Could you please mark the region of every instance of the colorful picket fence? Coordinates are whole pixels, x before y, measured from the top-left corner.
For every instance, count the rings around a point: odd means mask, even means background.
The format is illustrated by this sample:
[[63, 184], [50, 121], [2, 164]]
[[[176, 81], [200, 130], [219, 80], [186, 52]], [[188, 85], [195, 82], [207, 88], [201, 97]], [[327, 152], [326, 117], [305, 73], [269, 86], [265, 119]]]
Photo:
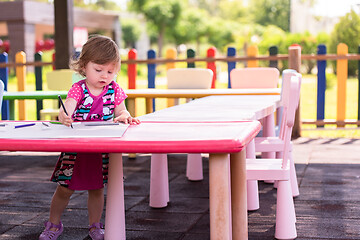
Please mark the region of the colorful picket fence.
[[[167, 50], [164, 59], [156, 58], [156, 52], [152, 49], [147, 52], [147, 59], [137, 59], [137, 53], [135, 49], [131, 49], [128, 53], [128, 59], [121, 62], [128, 65], [128, 89], [136, 89], [137, 67], [138, 64], [147, 64], [148, 88], [155, 88], [156, 70], [156, 66], [160, 64], [165, 64], [167, 69], [174, 68], [176, 62], [186, 62], [189, 68], [195, 67], [197, 62], [206, 62], [206, 67], [210, 69], [215, 73], [212, 85], [214, 89], [217, 75], [216, 72], [216, 63], [220, 61], [227, 63], [228, 81], [228, 88], [231, 88], [230, 79], [230, 71], [235, 68], [238, 62], [244, 62], [246, 67], [255, 67], [259, 66], [259, 61], [265, 62], [267, 66], [274, 67], [278, 67], [278, 61], [289, 61], [289, 67], [300, 71], [300, 67], [301, 61], [312, 60], [317, 60], [317, 114], [316, 119], [310, 120], [303, 120], [302, 124], [315, 124], [320, 127], [326, 124], [337, 124], [338, 127], [342, 127], [347, 124], [355, 124], [360, 125], [360, 98], [358, 95], [358, 115], [357, 119], [345, 120], [346, 106], [346, 81], [348, 77], [347, 73], [349, 60], [358, 60], [360, 69], [360, 55], [356, 53], [349, 54], [347, 46], [340, 42], [337, 50], [337, 54], [327, 54], [325, 45], [319, 45], [317, 54], [309, 55], [303, 55], [298, 51], [293, 52], [289, 47], [289, 53], [280, 55], [276, 46], [269, 47], [269, 56], [259, 56], [257, 46], [249, 46], [247, 50], [247, 56], [237, 56], [235, 48], [228, 47], [226, 57], [217, 57], [217, 52], [216, 48], [212, 47], [207, 50], [207, 56], [203, 58], [197, 57], [194, 50], [190, 49], [187, 50], [187, 58], [183, 59], [178, 59], [176, 50], [171, 48]], [[5, 83], [5, 90], [7, 90], [8, 72], [8, 67], [15, 67], [18, 84], [17, 91], [24, 91], [26, 66], [35, 66], [36, 90], [42, 91], [42, 66], [49, 65], [53, 63], [42, 63], [41, 56], [38, 52], [35, 57], [35, 62], [30, 63], [26, 63], [25, 53], [20, 52], [16, 54], [15, 63], [9, 63], [6, 53], [0, 54], [0, 79]], [[325, 113], [326, 69], [328, 60], [337, 60], [337, 115], [336, 119], [325, 119]], [[5, 101], [1, 110], [2, 119], [12, 119], [9, 115], [9, 104]], [[25, 120], [24, 109], [24, 100], [18, 100], [19, 120]], [[42, 107], [42, 102], [38, 100], [37, 104], [38, 112]], [[153, 109], [156, 109], [154, 104]]]

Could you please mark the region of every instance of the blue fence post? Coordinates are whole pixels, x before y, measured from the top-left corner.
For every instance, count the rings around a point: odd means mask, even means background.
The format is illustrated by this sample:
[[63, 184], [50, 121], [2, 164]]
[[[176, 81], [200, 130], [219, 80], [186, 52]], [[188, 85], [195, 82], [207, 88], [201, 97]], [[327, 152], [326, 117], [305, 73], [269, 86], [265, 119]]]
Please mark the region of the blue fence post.
[[[318, 60], [317, 63], [317, 67], [318, 71], [317, 76], [318, 81], [317, 86], [317, 120], [324, 120], [325, 110], [325, 100], [326, 80], [326, 60]], [[327, 50], [325, 45], [324, 44], [320, 44], [319, 46], [318, 44], [317, 54], [320, 55], [326, 55]]]
[[[271, 46], [269, 49], [269, 55], [272, 56], [276, 56], [278, 53], [278, 47], [276, 46]], [[278, 60], [270, 60], [269, 67], [279, 68], [278, 67]]]
[[[41, 66], [35, 66], [35, 76], [36, 90], [39, 91], [43, 90], [43, 86], [42, 71], [43, 67]], [[40, 120], [40, 110], [43, 109], [43, 101], [41, 100], [36, 100], [36, 110], [37, 120]], [[37, 62], [42, 62], [42, 52], [37, 52], [34, 57], [36, 63]]]
[[[155, 84], [156, 70], [156, 64], [152, 63], [148, 63], [148, 88], [155, 88]], [[151, 49], [149, 51], [148, 49], [147, 55], [148, 59], [154, 59], [156, 58], [156, 54], [155, 50]], [[153, 107], [153, 111], [155, 111], [155, 99], [153, 99], [153, 104], [152, 102]]]
[[[9, 102], [10, 101], [6, 100], [4, 102], [3, 100], [1, 112], [2, 120], [9, 120], [10, 113], [9, 112]], [[4, 67], [6, 68], [0, 68], [0, 78], [4, 83], [4, 90], [7, 91], [8, 79], [9, 75], [8, 74], [8, 67]], [[8, 63], [8, 55], [5, 51], [4, 53], [0, 54], [0, 63]]]
[[[227, 62], [228, 68], [228, 88], [231, 88], [231, 83], [230, 74], [231, 70], [235, 69], [236, 65], [236, 62], [234, 61], [229, 61]], [[236, 55], [236, 49], [233, 47], [228, 47], [227, 52], [227, 57], [235, 57]]]

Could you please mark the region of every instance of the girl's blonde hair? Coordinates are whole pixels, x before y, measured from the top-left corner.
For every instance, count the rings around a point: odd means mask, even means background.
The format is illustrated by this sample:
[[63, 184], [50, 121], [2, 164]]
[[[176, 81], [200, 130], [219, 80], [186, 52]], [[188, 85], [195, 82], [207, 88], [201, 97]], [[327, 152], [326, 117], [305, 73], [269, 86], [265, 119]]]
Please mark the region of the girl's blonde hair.
[[119, 70], [121, 61], [120, 58], [119, 49], [116, 43], [110, 38], [105, 36], [99, 35], [91, 35], [88, 40], [83, 46], [80, 56], [77, 60], [70, 61], [70, 68], [77, 72], [83, 76], [85, 76], [85, 69], [86, 65], [90, 62], [101, 65], [111, 63], [115, 63], [117, 70]]

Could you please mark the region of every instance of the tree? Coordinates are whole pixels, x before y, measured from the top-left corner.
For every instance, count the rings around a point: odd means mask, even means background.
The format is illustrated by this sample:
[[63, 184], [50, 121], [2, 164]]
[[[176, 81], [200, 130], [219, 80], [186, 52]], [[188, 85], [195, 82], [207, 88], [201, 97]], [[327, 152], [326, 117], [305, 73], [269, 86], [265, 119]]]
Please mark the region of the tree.
[[250, 9], [254, 22], [264, 26], [274, 25], [279, 27], [285, 31], [289, 31], [290, 27], [289, 21], [290, 15], [290, 0], [271, 0], [273, 1], [265, 0], [251, 0], [250, 3]]
[[135, 19], [130, 19], [132, 20], [123, 20], [122, 23], [122, 35], [125, 45], [125, 47], [132, 48], [136, 47], [135, 46], [135, 42], [139, 39], [141, 32], [141, 30], [139, 24]]
[[169, 29], [174, 28], [178, 22], [179, 18], [181, 14], [182, 8], [180, 0], [160, 0], [154, 1], [148, 0], [150, 1], [144, 0], [133, 0], [131, 5], [131, 9], [135, 10], [143, 14], [147, 20], [147, 22], [151, 24], [156, 30], [158, 34], [158, 56], [161, 57], [162, 55], [162, 49], [166, 30]]
[[174, 40], [174, 42], [178, 45], [183, 43], [196, 42], [197, 46], [197, 50], [199, 53], [201, 39], [205, 37], [207, 32], [207, 26], [206, 22], [210, 16], [205, 10], [196, 8], [188, 8], [182, 12], [181, 19], [174, 29], [172, 27], [170, 34]]
[[234, 42], [234, 37], [233, 32], [235, 28], [233, 23], [229, 21], [226, 21], [220, 18], [214, 18], [214, 17], [208, 20], [208, 28], [207, 32], [208, 42], [213, 45], [218, 49], [222, 49], [227, 45], [233, 42]]
[[[348, 47], [349, 53], [358, 53], [358, 48], [360, 41], [360, 18], [353, 9], [351, 12], [347, 14], [343, 17], [341, 17], [339, 23], [335, 25], [334, 29], [330, 37], [330, 41], [329, 52], [333, 53], [337, 53], [337, 45], [340, 43], [345, 43]], [[357, 61], [349, 61], [348, 68], [348, 75], [355, 75], [357, 67]]]
[[217, 8], [219, 9], [219, 16], [223, 19], [234, 21], [239, 21], [246, 22], [245, 18], [249, 15], [247, 15], [247, 10], [243, 5], [241, 0], [233, 1], [235, 0], [221, 0]]

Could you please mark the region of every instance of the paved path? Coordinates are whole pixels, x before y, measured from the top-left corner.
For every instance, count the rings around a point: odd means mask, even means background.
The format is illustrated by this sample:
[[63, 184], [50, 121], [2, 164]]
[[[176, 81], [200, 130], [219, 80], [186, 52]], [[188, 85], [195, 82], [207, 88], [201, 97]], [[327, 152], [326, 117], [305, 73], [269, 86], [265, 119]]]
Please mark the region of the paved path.
[[[300, 196], [295, 199], [295, 204], [297, 215], [297, 223], [298, 239], [360, 239], [360, 140], [342, 139], [309, 139], [302, 138], [295, 140], [294, 154], [300, 187]], [[167, 208], [159, 209], [153, 209], [148, 206], [150, 156], [146, 155], [139, 155], [136, 160], [129, 160], [124, 156], [126, 219], [127, 239], [186, 240], [192, 239], [197, 240], [209, 239], [208, 170], [207, 159], [205, 155], [204, 160], [204, 181], [198, 182], [188, 182], [185, 177], [185, 168], [186, 156], [182, 154], [169, 155], [170, 203]], [[43, 227], [42, 223], [47, 219], [50, 201], [56, 185], [48, 181], [57, 158], [57, 154], [41, 153], [28, 153], [0, 152], [0, 240], [37, 239]], [[262, 240], [273, 239], [275, 226], [275, 211], [276, 191], [270, 184], [260, 183], [260, 200], [261, 208], [257, 211], [249, 212], [249, 239]], [[65, 229], [60, 240], [68, 240], [87, 239], [87, 227], [86, 192], [77, 192], [73, 196], [63, 218]]]

